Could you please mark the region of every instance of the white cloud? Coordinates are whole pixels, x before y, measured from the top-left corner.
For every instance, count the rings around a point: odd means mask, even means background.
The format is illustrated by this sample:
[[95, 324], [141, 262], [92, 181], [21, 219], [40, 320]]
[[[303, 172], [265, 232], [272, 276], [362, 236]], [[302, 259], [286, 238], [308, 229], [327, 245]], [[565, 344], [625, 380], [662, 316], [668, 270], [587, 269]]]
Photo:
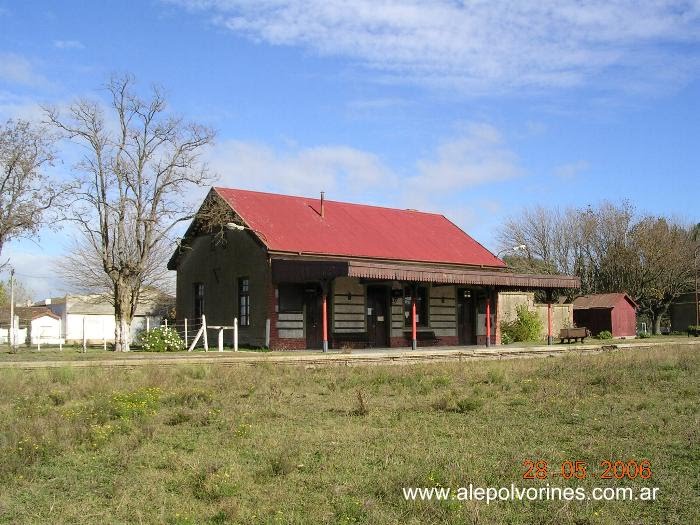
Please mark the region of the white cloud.
[[565, 180], [572, 180], [576, 178], [580, 173], [586, 171], [589, 167], [589, 162], [581, 160], [574, 162], [568, 163], [558, 166], [554, 168], [554, 173], [555, 177]]
[[346, 146], [321, 146], [284, 152], [278, 152], [266, 145], [230, 140], [217, 145], [214, 149], [209, 160], [212, 170], [221, 176], [219, 183], [225, 186], [270, 191], [276, 191], [304, 195], [315, 195], [323, 190], [335, 195], [354, 196], [396, 182], [396, 176], [382, 164], [378, 157], [372, 154]]
[[518, 177], [522, 174], [517, 157], [513, 151], [509, 149], [499, 131], [491, 125], [482, 123], [474, 123], [469, 125], [464, 136], [445, 142], [438, 147], [435, 158], [428, 160], [421, 160], [417, 162], [418, 175], [408, 179], [409, 186], [415, 191], [439, 192], [458, 191], [480, 184], [498, 182]]
[[46, 79], [35, 71], [33, 66], [29, 60], [22, 56], [14, 53], [0, 53], [0, 81], [4, 81], [12, 83], [30, 86], [34, 86], [46, 83]]
[[468, 2], [403, 0], [356, 0], [352, 2], [337, 0], [258, 0], [163, 0], [211, 15], [215, 23], [254, 40], [276, 45], [301, 46], [322, 54], [349, 57], [389, 79], [400, 79], [459, 88], [471, 92], [488, 92], [515, 89], [572, 86], [601, 81], [601, 73], [625, 70], [634, 75], [643, 74], [645, 82], [654, 82], [661, 62], [666, 75], [685, 77], [688, 62], [696, 66], [697, 47], [700, 40], [700, 2], [696, 0], [660, 0], [644, 2], [629, 0], [598, 0], [582, 3], [578, 0], [542, 0], [537, 2], [479, 1]]
[[321, 191], [328, 192], [329, 197], [423, 209], [427, 211], [439, 211], [446, 206], [455, 206], [464, 196], [463, 192], [476, 186], [508, 180], [523, 175], [517, 156], [508, 146], [499, 131], [493, 126], [483, 123], [473, 123], [467, 126], [464, 133], [437, 146], [436, 151], [427, 158], [415, 160], [415, 174], [404, 176], [391, 169], [375, 154], [346, 146], [321, 146], [305, 148], [294, 147], [281, 151], [262, 144], [231, 140], [219, 144], [212, 151], [209, 161], [211, 168], [220, 175], [219, 185], [257, 190], [305, 195], [316, 195]]
[[68, 50], [73, 49], [84, 49], [85, 46], [79, 41], [75, 40], [53, 40], [53, 46], [59, 49], [64, 49]]
[[19, 96], [11, 92], [0, 91], [0, 120], [4, 120], [10, 118], [16, 119], [39, 120], [42, 115], [41, 111], [41, 107], [37, 104], [35, 100], [29, 97]]

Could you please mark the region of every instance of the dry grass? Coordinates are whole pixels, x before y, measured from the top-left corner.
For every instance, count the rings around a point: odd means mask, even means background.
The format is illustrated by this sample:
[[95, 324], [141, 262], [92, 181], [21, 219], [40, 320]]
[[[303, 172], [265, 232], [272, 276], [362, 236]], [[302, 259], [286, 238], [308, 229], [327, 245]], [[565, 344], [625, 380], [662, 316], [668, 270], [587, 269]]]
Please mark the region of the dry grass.
[[[604, 355], [550, 359], [317, 369], [263, 365], [248, 368], [182, 365], [170, 368], [141, 367], [133, 370], [90, 370], [63, 368], [36, 371], [0, 370], [0, 521], [14, 523], [415, 523], [570, 523], [579, 525], [598, 523], [699, 523], [700, 424], [698, 411], [700, 355], [691, 349], [671, 349], [633, 350]], [[648, 482], [636, 480], [627, 485], [661, 487], [661, 500], [651, 503], [634, 502], [442, 503], [407, 503], [401, 495], [403, 486], [529, 485], [522, 480], [522, 460], [543, 458], [553, 465], [568, 459], [590, 461], [649, 457], [655, 476]], [[587, 487], [625, 483], [591, 480], [578, 483]], [[551, 484], [570, 484], [556, 477]]]

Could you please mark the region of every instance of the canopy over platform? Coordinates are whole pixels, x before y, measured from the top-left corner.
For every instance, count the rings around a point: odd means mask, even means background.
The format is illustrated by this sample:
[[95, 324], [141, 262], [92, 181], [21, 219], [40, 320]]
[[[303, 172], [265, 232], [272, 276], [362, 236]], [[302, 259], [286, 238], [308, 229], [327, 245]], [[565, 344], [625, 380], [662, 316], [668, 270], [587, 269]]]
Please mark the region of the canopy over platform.
[[559, 289], [566, 288], [573, 289], [580, 288], [580, 278], [571, 276], [543, 274], [525, 274], [511, 273], [503, 270], [489, 269], [462, 268], [437, 265], [420, 265], [398, 262], [380, 262], [356, 260], [315, 260], [293, 259], [272, 259], [272, 277], [274, 282], [304, 282], [330, 280], [342, 276], [381, 280], [412, 282], [503, 287], [523, 289]]

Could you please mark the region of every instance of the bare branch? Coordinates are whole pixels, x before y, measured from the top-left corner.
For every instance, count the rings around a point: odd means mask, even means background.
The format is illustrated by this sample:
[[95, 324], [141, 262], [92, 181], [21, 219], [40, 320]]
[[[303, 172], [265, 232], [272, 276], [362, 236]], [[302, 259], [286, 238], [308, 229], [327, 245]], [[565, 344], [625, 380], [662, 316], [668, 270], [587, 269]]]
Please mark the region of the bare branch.
[[23, 120], [8, 120], [4, 125], [0, 125], [0, 254], [4, 245], [13, 239], [34, 237], [43, 226], [56, 226], [59, 213], [66, 204], [66, 198], [75, 185], [62, 184], [46, 175], [43, 170], [54, 163], [55, 158], [54, 145], [56, 137], [45, 128]]
[[[63, 272], [69, 282], [79, 283], [91, 290], [109, 289], [113, 299], [117, 321], [116, 337], [118, 350], [129, 350], [128, 329], [144, 287], [156, 286], [166, 273], [164, 252], [171, 249], [166, 234], [188, 214], [183, 208], [181, 196], [192, 188], [209, 183], [211, 177], [199, 160], [202, 150], [213, 141], [214, 133], [208, 128], [165, 113], [167, 105], [161, 89], [153, 88], [146, 99], [137, 94], [133, 75], [113, 76], [106, 85], [109, 101], [107, 106], [80, 99], [70, 106], [65, 115], [54, 109], [46, 110], [48, 121], [68, 139], [84, 146], [86, 154], [76, 168], [82, 174], [80, 191], [76, 193], [82, 205], [78, 213], [67, 214], [79, 227], [82, 234]], [[76, 281], [71, 279], [71, 272], [78, 276]]]
[[508, 220], [500, 233], [501, 245], [524, 244], [528, 246], [528, 261], [512, 260], [513, 265], [521, 271], [529, 269], [539, 271], [546, 267], [564, 273], [573, 273], [581, 277], [583, 293], [628, 292], [637, 303], [641, 312], [649, 316], [654, 322], [656, 332], [659, 328], [659, 322], [673, 300], [691, 288], [693, 263], [694, 230], [662, 217], [639, 216], [628, 202], [617, 205], [605, 202], [595, 208], [569, 209], [562, 213], [541, 208], [524, 211], [521, 216]]

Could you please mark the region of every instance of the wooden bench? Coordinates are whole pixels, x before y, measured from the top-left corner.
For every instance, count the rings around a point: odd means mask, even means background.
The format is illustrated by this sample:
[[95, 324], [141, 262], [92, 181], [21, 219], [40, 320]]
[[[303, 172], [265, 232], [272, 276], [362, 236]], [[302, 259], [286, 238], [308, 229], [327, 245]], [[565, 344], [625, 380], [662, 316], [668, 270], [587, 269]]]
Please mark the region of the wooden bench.
[[[420, 330], [416, 332], [416, 338], [418, 343], [425, 342], [435, 344], [439, 343], [441, 339], [435, 335], [433, 331]], [[409, 341], [407, 342], [412, 342], [412, 331], [404, 331], [404, 337]]]
[[346, 333], [333, 333], [332, 338], [333, 348], [341, 348], [346, 345], [353, 345], [351, 346], [357, 345], [363, 347], [368, 347], [373, 345], [373, 341], [371, 341], [367, 332], [350, 332]]
[[565, 339], [567, 340], [567, 343], [575, 342], [579, 340], [582, 344], [585, 339], [589, 334], [587, 329], [584, 326], [579, 328], [562, 328], [559, 334], [560, 344], [563, 344]]

